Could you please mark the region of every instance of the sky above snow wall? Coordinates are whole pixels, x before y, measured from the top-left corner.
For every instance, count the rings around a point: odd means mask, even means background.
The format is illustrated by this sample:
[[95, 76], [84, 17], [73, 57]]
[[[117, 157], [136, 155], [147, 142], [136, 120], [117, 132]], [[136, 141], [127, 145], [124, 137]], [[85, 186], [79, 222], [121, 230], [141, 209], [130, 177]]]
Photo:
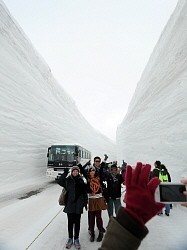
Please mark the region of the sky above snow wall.
[[[63, 144], [66, 143], [78, 143], [91, 151], [93, 157], [97, 155], [103, 157], [106, 152], [109, 156], [109, 160], [116, 160], [116, 148], [115, 143], [94, 129], [81, 114], [73, 101], [57, 82], [52, 75], [49, 67], [33, 47], [29, 40], [15, 20], [11, 16], [4, 3], [0, 0], [0, 92], [0, 170], [1, 172], [0, 183], [9, 185], [14, 181], [22, 181], [28, 178], [35, 178], [45, 175], [47, 159], [47, 148], [55, 143]], [[78, 92], [78, 85], [76, 87]]]
[[127, 161], [130, 165], [140, 161], [153, 164], [157, 159], [164, 163], [171, 173], [172, 179], [178, 181], [183, 175], [187, 176], [187, 168], [186, 164], [187, 160], [187, 106], [187, 31], [187, 1], [180, 0], [175, 10], [163, 31], [155, 48], [141, 77], [129, 106], [128, 111], [122, 123], [118, 126], [117, 135], [118, 159]]

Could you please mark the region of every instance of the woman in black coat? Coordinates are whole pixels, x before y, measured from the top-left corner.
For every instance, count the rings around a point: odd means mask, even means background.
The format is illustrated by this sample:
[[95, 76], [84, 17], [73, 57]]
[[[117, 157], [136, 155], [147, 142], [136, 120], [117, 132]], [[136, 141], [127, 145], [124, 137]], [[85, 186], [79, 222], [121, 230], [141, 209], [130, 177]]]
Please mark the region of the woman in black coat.
[[80, 225], [81, 215], [83, 211], [84, 206], [87, 210], [87, 198], [86, 185], [80, 175], [80, 170], [78, 166], [73, 166], [71, 170], [71, 174], [67, 177], [68, 173], [68, 170], [64, 172], [61, 176], [58, 181], [58, 184], [63, 187], [67, 190], [67, 197], [66, 204], [63, 211], [67, 213], [68, 223], [68, 229], [69, 239], [68, 239], [66, 244], [66, 248], [71, 248], [71, 247], [73, 243], [73, 228], [74, 230], [74, 242], [76, 249], [80, 249], [79, 235], [80, 229]]

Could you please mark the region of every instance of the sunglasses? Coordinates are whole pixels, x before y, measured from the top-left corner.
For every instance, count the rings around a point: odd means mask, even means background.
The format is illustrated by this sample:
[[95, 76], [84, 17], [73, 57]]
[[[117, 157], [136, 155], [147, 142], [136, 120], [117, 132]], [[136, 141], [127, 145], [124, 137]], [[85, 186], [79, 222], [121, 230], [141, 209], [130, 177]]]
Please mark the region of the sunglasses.
[[93, 170], [89, 171], [91, 172], [95, 172], [94, 168]]
[[99, 162], [101, 161], [97, 160], [94, 162], [98, 162], [101, 163]]

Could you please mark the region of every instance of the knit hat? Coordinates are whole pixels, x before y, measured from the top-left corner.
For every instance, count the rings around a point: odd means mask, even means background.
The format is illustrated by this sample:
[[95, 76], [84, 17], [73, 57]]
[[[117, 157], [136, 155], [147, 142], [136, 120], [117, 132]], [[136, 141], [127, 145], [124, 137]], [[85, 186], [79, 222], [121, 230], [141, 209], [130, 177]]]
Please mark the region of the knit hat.
[[80, 168], [77, 166], [73, 166], [71, 169], [71, 173], [75, 170], [77, 170], [80, 174]]
[[112, 164], [111, 167], [111, 171], [113, 169], [117, 170], [117, 165], [116, 164]]

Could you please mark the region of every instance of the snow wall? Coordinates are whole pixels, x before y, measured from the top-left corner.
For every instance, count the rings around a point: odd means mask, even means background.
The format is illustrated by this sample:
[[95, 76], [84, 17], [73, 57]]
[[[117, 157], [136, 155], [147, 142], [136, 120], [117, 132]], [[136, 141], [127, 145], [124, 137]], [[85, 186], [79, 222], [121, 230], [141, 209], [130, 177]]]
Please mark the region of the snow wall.
[[116, 147], [115, 143], [94, 129], [80, 113], [71, 97], [67, 94], [57, 82], [53, 76], [49, 67], [34, 48], [20, 27], [11, 15], [3, 2], [0, 0], [0, 99], [0, 168], [1, 174], [0, 181], [0, 185], [4, 183], [10, 184], [13, 180], [22, 181], [31, 178], [36, 178], [39, 176], [45, 176], [47, 160], [47, 148], [55, 143], [63, 144], [66, 143], [78, 143], [91, 151], [93, 157], [97, 155], [103, 157], [106, 152], [109, 156], [109, 160], [116, 160]]
[[160, 160], [168, 169], [171, 173], [173, 180], [178, 181], [183, 175], [187, 176], [187, 86], [187, 1], [180, 0], [174, 12], [171, 16], [158, 41], [138, 84], [129, 106], [128, 111], [122, 123], [118, 126], [117, 135], [118, 161], [123, 159], [128, 163], [133, 165], [138, 161], [153, 164], [156, 160]]

